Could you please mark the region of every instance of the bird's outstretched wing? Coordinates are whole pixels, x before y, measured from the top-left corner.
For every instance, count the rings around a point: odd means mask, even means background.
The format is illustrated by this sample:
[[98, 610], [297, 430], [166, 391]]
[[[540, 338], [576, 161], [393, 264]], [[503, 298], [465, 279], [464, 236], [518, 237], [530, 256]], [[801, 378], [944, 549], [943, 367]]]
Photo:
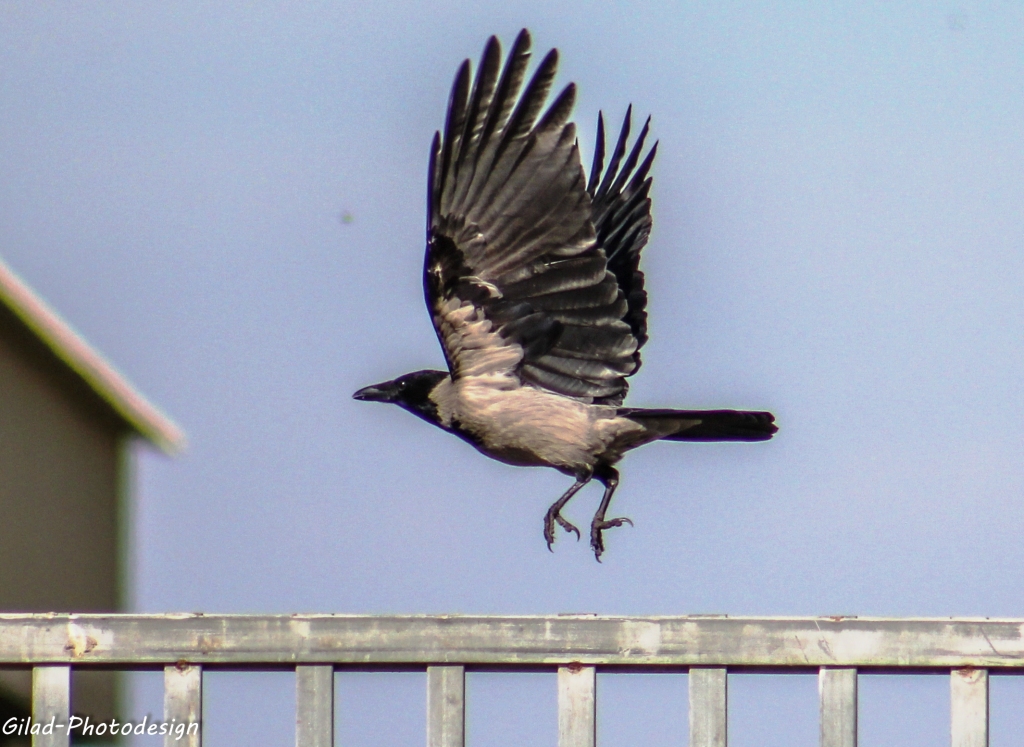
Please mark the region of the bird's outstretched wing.
[[[460, 68], [452, 88], [444, 134], [435, 134], [429, 169], [428, 240], [424, 271], [426, 301], [453, 377], [482, 376], [515, 377], [521, 382], [590, 402], [621, 403], [626, 387], [625, 378], [639, 367], [637, 351], [645, 336], [645, 297], [636, 261], [650, 227], [647, 172], [651, 155], [627, 186], [639, 147], [618, 170], [620, 154], [589, 191], [580, 159], [574, 125], [567, 121], [575, 99], [575, 85], [568, 85], [541, 116], [557, 64], [557, 50], [548, 53], [520, 96], [531, 41], [525, 29], [519, 34], [502, 69], [498, 39], [489, 39], [473, 82], [468, 59]], [[610, 263], [601, 242], [601, 234], [613, 255]]]

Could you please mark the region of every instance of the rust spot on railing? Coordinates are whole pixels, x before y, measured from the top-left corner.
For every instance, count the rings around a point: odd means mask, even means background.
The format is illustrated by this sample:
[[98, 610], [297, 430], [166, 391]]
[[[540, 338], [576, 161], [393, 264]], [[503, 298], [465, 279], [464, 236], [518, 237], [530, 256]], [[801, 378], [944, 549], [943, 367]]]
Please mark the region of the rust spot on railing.
[[80, 626], [73, 622], [68, 625], [68, 643], [64, 646], [64, 650], [70, 653], [75, 658], [81, 657], [93, 651], [99, 644], [98, 640], [90, 635]]

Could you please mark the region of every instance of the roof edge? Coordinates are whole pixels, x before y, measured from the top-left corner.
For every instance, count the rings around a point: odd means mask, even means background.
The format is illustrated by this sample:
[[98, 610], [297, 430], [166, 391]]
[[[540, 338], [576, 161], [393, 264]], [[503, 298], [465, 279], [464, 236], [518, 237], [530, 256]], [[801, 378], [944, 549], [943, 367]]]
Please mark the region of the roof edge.
[[183, 430], [140, 393], [97, 351], [88, 344], [81, 335], [44, 301], [0, 257], [0, 302], [6, 306], [62, 361], [72, 370], [133, 429], [168, 455], [177, 454], [185, 448], [186, 438]]

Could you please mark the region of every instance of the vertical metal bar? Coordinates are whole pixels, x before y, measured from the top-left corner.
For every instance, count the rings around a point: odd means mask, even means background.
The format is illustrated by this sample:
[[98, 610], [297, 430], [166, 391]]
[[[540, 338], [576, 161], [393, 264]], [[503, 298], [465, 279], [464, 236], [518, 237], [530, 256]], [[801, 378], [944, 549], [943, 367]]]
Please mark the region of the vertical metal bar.
[[690, 747], [727, 747], [727, 669], [718, 667], [691, 667], [688, 674], [689, 696]]
[[296, 747], [333, 747], [334, 739], [334, 669], [332, 665], [298, 665], [296, 669]]
[[558, 668], [558, 698], [559, 728], [558, 747], [596, 747], [596, 667], [575, 664]]
[[465, 670], [463, 666], [446, 665], [442, 666], [428, 666], [427, 671], [427, 747], [464, 747], [465, 739]]
[[188, 665], [182, 662], [178, 664], [165, 667], [164, 718], [168, 729], [164, 741], [165, 747], [201, 747], [202, 727], [202, 667], [197, 665]]
[[33, 668], [32, 685], [32, 725], [40, 724], [40, 733], [32, 735], [31, 747], [69, 747], [70, 743], [69, 731], [71, 670], [70, 666], [37, 666]]
[[989, 698], [989, 683], [988, 670], [967, 668], [951, 671], [951, 747], [988, 747]]
[[821, 667], [819, 671], [820, 733], [820, 747], [857, 747], [858, 720], [858, 683], [856, 668]]

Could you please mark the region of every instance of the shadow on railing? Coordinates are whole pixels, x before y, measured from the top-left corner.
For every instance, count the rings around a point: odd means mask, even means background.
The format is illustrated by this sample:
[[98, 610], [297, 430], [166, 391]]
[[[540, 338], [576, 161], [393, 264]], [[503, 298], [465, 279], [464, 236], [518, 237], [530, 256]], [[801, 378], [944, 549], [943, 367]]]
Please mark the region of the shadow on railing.
[[350, 670], [426, 670], [428, 747], [463, 747], [465, 739], [465, 671], [557, 671], [559, 747], [596, 747], [596, 672], [689, 672], [690, 747], [726, 747], [728, 672], [819, 673], [821, 746], [855, 747], [857, 738], [857, 673], [950, 673], [952, 747], [982, 747], [988, 743], [988, 670], [1024, 670], [1024, 620], [990, 619], [779, 618], [734, 618], [723, 616], [642, 617], [601, 617], [589, 615], [502, 617], [483, 616], [239, 615], [127, 615], [1, 614], [0, 619], [0, 665], [33, 668], [33, 746], [68, 747], [72, 726], [69, 680], [73, 669], [164, 670], [164, 722], [147, 726], [164, 735], [165, 745], [201, 745], [202, 670], [295, 670], [297, 747], [329, 747], [334, 739], [334, 672]]

